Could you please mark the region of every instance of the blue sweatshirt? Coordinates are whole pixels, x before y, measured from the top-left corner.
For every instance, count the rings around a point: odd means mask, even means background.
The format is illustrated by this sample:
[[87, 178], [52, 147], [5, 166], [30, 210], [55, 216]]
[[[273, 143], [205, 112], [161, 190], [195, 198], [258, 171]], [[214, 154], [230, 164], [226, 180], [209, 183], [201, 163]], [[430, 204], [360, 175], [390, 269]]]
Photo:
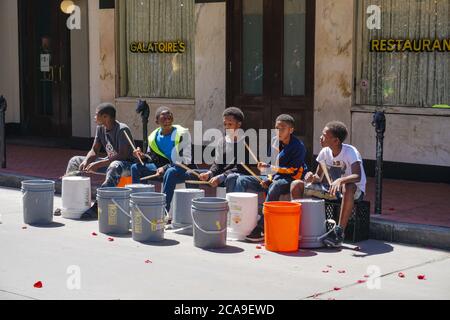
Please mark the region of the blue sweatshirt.
[[[280, 150], [279, 154], [277, 158], [277, 163], [272, 166], [272, 168], [276, 173], [272, 178], [273, 181], [284, 179], [293, 180], [291, 181], [302, 179], [304, 174], [307, 170], [307, 166], [305, 163], [306, 153], [306, 149], [302, 141], [293, 135], [291, 135], [290, 142], [287, 146], [280, 142]], [[272, 143], [271, 153], [274, 151], [274, 144]]]

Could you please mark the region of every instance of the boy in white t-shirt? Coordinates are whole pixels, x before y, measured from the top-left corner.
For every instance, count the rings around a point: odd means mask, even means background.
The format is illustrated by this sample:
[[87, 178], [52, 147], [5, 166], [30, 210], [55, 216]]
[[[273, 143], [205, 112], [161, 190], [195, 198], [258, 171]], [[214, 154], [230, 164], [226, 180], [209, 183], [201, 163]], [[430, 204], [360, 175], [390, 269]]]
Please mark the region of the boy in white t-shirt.
[[[344, 233], [353, 210], [354, 202], [363, 200], [366, 186], [366, 177], [361, 156], [357, 149], [351, 145], [343, 144], [348, 135], [348, 130], [344, 123], [335, 121], [327, 124], [320, 139], [322, 150], [317, 158], [317, 162], [325, 162], [333, 182], [330, 187], [329, 192], [333, 197], [338, 193], [342, 194], [342, 200], [339, 224], [333, 233], [323, 240], [325, 245], [336, 248], [341, 247], [345, 237]], [[316, 174], [308, 173], [305, 177], [305, 181], [295, 181], [291, 187], [292, 199], [299, 199], [303, 197], [305, 185], [309, 183], [319, 184], [323, 182], [324, 173], [319, 165]]]

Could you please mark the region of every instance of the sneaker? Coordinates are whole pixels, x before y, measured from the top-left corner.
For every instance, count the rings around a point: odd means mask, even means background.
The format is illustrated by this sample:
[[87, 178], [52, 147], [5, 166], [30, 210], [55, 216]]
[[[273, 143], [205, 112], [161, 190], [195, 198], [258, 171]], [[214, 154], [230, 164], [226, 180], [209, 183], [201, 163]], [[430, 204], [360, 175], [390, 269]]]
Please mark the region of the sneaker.
[[57, 208], [54, 213], [54, 216], [58, 216], [58, 217], [62, 215], [62, 210], [59, 208]]
[[89, 209], [84, 213], [83, 214], [80, 219], [83, 220], [98, 220], [98, 205], [97, 200], [90, 209]]
[[323, 241], [323, 242], [326, 246], [334, 248], [338, 248], [342, 247], [344, 240], [345, 237], [344, 232], [342, 228], [338, 226], [339, 227], [336, 227], [335, 231], [326, 237]]
[[260, 242], [264, 240], [263, 230], [261, 227], [257, 226], [246, 238], [247, 241], [257, 243], [255, 242]]

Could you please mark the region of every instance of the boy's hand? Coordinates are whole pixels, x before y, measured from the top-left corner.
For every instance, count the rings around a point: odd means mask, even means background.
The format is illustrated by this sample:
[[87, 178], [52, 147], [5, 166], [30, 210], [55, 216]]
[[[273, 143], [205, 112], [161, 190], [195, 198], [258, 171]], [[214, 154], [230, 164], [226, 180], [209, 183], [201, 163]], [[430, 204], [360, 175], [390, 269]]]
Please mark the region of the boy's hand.
[[332, 196], [336, 196], [336, 193], [341, 192], [343, 184], [342, 183], [342, 179], [337, 179], [337, 180], [333, 182], [331, 186], [329, 191]]
[[144, 157], [144, 153], [140, 150], [142, 149], [138, 148], [133, 152], [133, 156], [138, 159], [143, 159]]
[[266, 163], [260, 162], [259, 162], [257, 166], [258, 170], [262, 171], [267, 168], [270, 168], [270, 165]]
[[269, 188], [272, 183], [272, 181], [268, 180], [264, 180], [266, 181], [262, 181], [260, 184], [263, 189], [269, 189]]
[[212, 187], [216, 188], [220, 185], [220, 181], [219, 177], [216, 177], [212, 178], [209, 182]]
[[90, 172], [97, 172], [102, 166], [101, 162], [96, 162], [92, 163], [85, 168], [85, 171]]
[[308, 172], [305, 176], [305, 178], [304, 178], [306, 183], [310, 184], [314, 183], [314, 174], [312, 172]]
[[210, 172], [208, 172], [200, 174], [199, 178], [201, 182], [202, 181], [206, 181], [205, 182], [209, 180], [210, 178]]
[[157, 173], [159, 176], [163, 176], [165, 172], [165, 171], [164, 167], [159, 168], [157, 169]]
[[88, 164], [86, 160], [82, 162], [79, 167], [79, 171], [83, 172], [86, 171], [86, 166], [87, 168]]

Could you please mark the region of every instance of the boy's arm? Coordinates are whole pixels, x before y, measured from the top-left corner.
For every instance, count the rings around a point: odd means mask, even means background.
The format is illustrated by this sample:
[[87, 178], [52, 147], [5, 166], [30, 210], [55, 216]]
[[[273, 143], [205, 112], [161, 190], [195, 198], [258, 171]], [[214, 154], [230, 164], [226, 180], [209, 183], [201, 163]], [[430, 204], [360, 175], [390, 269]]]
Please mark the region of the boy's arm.
[[276, 172], [275, 179], [277, 175], [289, 175], [293, 177], [299, 174], [299, 170], [303, 170], [306, 155], [306, 151], [305, 148], [293, 148], [292, 151], [292, 157], [291, 155], [290, 160], [286, 165], [286, 167], [276, 166], [272, 166], [272, 170]]
[[333, 182], [331, 186], [330, 192], [333, 196], [334, 195], [338, 192], [340, 192], [343, 185], [354, 183], [357, 183], [361, 181], [361, 162], [357, 162], [353, 163], [351, 167], [352, 174], [346, 177], [344, 177], [340, 178]]

